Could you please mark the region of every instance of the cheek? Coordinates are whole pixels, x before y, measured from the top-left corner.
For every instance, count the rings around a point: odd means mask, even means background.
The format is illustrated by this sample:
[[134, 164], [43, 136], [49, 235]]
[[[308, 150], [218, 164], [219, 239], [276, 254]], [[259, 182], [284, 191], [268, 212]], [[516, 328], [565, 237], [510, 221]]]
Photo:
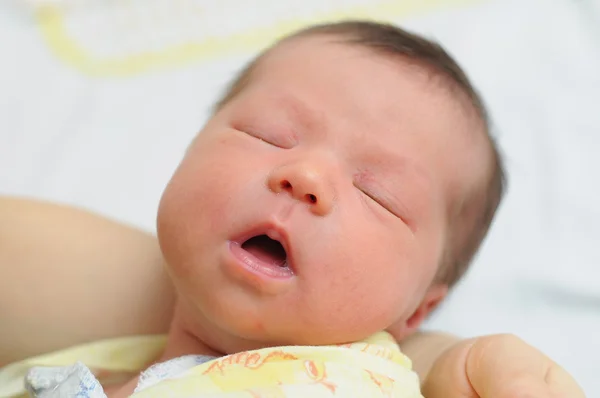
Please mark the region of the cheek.
[[164, 255], [168, 262], [184, 265], [193, 262], [194, 258], [202, 253], [205, 248], [224, 236], [223, 227], [230, 224], [235, 218], [238, 205], [234, 202], [239, 195], [240, 184], [244, 183], [243, 169], [235, 160], [235, 155], [229, 153], [226, 146], [217, 143], [205, 143], [200, 147], [194, 146], [180, 165], [163, 193], [158, 211], [157, 226], [158, 238]]
[[192, 159], [185, 159], [173, 176], [162, 197], [159, 210], [159, 228], [164, 225], [168, 225], [175, 229], [177, 237], [182, 238], [181, 233], [200, 233], [207, 230], [213, 230], [217, 226], [216, 221], [226, 215], [227, 199], [231, 197], [229, 190], [231, 183], [226, 181], [224, 173], [218, 162], [210, 162], [208, 158], [198, 163]]
[[316, 252], [321, 254], [327, 260], [322, 267], [329, 267], [328, 272], [321, 272], [315, 277], [321, 285], [319, 298], [331, 302], [331, 308], [327, 309], [330, 314], [345, 320], [348, 324], [368, 328], [374, 326], [381, 329], [386, 328], [406, 312], [413, 304], [413, 296], [418, 290], [422, 280], [413, 272], [418, 263], [418, 251], [411, 234], [401, 228], [391, 228], [353, 214], [340, 216], [340, 232], [334, 240], [323, 243]]
[[225, 132], [218, 134], [211, 132], [206, 137], [198, 138], [181, 164], [172, 179], [170, 185], [173, 191], [171, 198], [187, 216], [193, 219], [195, 215], [200, 215], [204, 218], [208, 217], [212, 221], [205, 227], [210, 229], [216, 225], [223, 223], [223, 218], [232, 208], [232, 201], [236, 200], [250, 180], [251, 171], [255, 168], [251, 154], [251, 150], [244, 141], [232, 134]]

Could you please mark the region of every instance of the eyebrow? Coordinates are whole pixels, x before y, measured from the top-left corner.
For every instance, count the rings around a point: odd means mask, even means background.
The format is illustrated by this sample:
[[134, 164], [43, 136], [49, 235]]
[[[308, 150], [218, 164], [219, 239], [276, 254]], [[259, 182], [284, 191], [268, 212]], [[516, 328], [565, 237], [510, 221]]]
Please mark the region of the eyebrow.
[[[412, 175], [417, 177], [418, 185], [418, 189], [423, 192], [429, 191], [432, 181], [431, 175], [424, 169], [418, 165], [409, 157], [399, 155], [387, 148], [378, 146], [369, 148], [370, 155], [361, 158], [361, 163], [376, 175], [380, 175], [386, 179], [396, 180], [392, 176], [407, 175]], [[382, 170], [387, 167], [391, 171], [381, 174]], [[383, 181], [378, 182], [384, 186], [388, 185]]]
[[324, 130], [326, 123], [325, 116], [322, 112], [310, 107], [311, 106], [292, 95], [288, 94], [286, 95], [282, 95], [274, 96], [273, 99], [277, 104], [278, 108], [282, 109], [288, 117], [301, 126], [304, 130]]

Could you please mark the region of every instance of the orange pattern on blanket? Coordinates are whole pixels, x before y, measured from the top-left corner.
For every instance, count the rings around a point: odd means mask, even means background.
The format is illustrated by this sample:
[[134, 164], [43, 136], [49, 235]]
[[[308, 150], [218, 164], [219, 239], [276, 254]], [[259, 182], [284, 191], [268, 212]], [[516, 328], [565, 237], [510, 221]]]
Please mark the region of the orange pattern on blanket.
[[335, 393], [336, 385], [326, 379], [327, 376], [324, 362], [311, 360], [305, 360], [304, 365], [308, 376], [316, 382], [321, 384], [327, 388], [333, 393]]
[[280, 366], [260, 375], [259, 379], [268, 379], [268, 384], [273, 386], [296, 383], [301, 369], [307, 377], [307, 381], [322, 385], [335, 394], [336, 385], [327, 380], [327, 374], [324, 362], [319, 360], [305, 360], [300, 363], [295, 355], [279, 350], [266, 353], [252, 352], [243, 352], [231, 355], [214, 361], [202, 374], [209, 376], [213, 383], [225, 390], [231, 383], [231, 378], [236, 377], [237, 387], [248, 388], [248, 392], [254, 396], [266, 398], [285, 396], [280, 389], [271, 387], [266, 391], [250, 388], [257, 383], [257, 376], [246, 374], [242, 376], [242, 369], [256, 371], [266, 365], [296, 360], [295, 364], [299, 365], [296, 370], [291, 372], [287, 368], [285, 372], [277, 371]]
[[210, 374], [218, 371], [221, 374], [225, 374], [226, 369], [231, 366], [240, 365], [251, 369], [255, 369], [261, 366], [265, 363], [269, 362], [285, 360], [294, 360], [298, 358], [291, 354], [279, 350], [271, 352], [266, 355], [258, 352], [243, 352], [227, 356], [221, 359], [215, 359], [211, 365], [203, 374]]
[[375, 373], [368, 370], [364, 371], [369, 375], [371, 379], [379, 388], [385, 397], [392, 397], [394, 386], [394, 380], [386, 376]]
[[161, 398], [167, 395], [190, 398], [203, 394], [213, 397], [244, 398], [324, 398], [336, 396], [349, 396], [413, 398], [421, 398], [418, 379], [411, 369], [410, 360], [401, 353], [398, 346], [391, 335], [381, 331], [362, 342], [333, 346], [299, 346], [273, 347], [233, 354], [201, 364], [178, 377], [164, 381], [134, 394], [134, 398]]

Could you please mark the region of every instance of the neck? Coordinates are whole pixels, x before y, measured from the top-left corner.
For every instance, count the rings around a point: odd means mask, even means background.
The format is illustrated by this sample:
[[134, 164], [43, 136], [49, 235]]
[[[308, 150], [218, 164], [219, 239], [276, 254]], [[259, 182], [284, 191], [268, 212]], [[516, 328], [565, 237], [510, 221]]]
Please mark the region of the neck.
[[222, 356], [224, 353], [212, 347], [199, 336], [196, 328], [189, 324], [182, 316], [182, 310], [179, 304], [176, 307], [173, 319], [168, 334], [166, 348], [158, 362], [168, 361], [167, 360], [186, 355], [199, 355]]
[[[176, 304], [167, 339], [167, 344], [163, 353], [154, 363], [164, 362], [172, 359], [186, 355], [206, 355], [218, 357], [224, 355], [223, 351], [214, 349], [199, 336], [206, 335], [206, 331], [197, 327], [197, 323], [192, 324], [183, 316], [186, 312], [179, 299]], [[133, 392], [138, 383], [139, 377], [138, 375], [127, 383], [109, 386], [103, 386], [108, 398], [122, 398], [129, 397]], [[198, 332], [204, 332], [199, 334]]]
[[279, 344], [262, 342], [246, 339], [223, 330], [206, 319], [200, 311], [191, 304], [178, 297], [175, 307], [173, 318], [167, 340], [167, 346], [163, 355], [160, 360], [162, 361], [185, 355], [196, 354], [203, 355], [220, 356], [277, 345], [288, 345], [283, 342]]

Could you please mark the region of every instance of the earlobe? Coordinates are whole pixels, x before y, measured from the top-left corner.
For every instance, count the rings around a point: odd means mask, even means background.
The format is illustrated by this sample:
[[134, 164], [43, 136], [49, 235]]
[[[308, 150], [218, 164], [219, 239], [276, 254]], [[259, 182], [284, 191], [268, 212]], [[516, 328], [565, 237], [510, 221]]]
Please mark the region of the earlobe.
[[398, 341], [400, 341], [417, 331], [420, 326], [427, 317], [441, 302], [446, 296], [449, 290], [447, 284], [432, 284], [426, 292], [420, 304], [409, 318], [394, 325], [388, 330], [394, 337]]

